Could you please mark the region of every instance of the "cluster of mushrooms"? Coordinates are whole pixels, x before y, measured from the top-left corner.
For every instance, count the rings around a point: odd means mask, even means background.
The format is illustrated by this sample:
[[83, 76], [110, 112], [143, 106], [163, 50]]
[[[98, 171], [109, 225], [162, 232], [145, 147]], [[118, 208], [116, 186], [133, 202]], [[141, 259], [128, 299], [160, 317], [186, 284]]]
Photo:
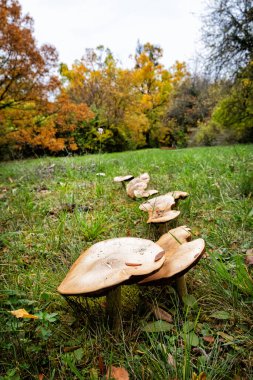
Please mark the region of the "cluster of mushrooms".
[[[115, 331], [119, 331], [121, 320], [121, 285], [129, 285], [133, 284], [144, 285], [165, 285], [175, 281], [179, 297], [182, 298], [187, 292], [184, 274], [195, 265], [204, 253], [205, 243], [201, 238], [191, 241], [190, 229], [184, 225], [165, 232], [156, 242], [146, 239], [131, 237], [124, 237], [109, 239], [95, 244], [83, 252], [75, 262], [58, 288], [58, 292], [65, 296], [76, 296], [93, 297], [106, 296], [106, 307], [110, 325]], [[147, 223], [158, 223], [164, 227], [168, 221], [177, 217], [181, 211], [171, 209], [178, 199], [188, 197], [187, 192], [175, 191], [151, 199], [140, 205], [140, 209], [148, 213]], [[158, 192], [154, 190], [146, 190], [150, 179], [148, 174], [144, 173], [138, 177], [127, 176], [114, 178], [114, 182], [122, 182], [129, 197], [134, 198], [147, 197]]]

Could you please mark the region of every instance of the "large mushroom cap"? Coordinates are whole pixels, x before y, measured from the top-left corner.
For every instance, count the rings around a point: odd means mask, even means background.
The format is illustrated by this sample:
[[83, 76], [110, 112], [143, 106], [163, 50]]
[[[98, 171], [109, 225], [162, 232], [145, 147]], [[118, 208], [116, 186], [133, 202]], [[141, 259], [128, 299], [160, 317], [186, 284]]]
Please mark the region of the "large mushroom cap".
[[65, 295], [85, 294], [95, 293], [99, 291], [116, 285], [123, 282], [133, 276], [137, 276], [151, 273], [160, 268], [164, 261], [164, 250], [157, 244], [149, 240], [138, 238], [125, 237], [106, 240], [95, 244], [84, 252], [80, 256], [73, 265], [63, 281], [58, 288], [58, 292]]
[[204, 252], [205, 247], [205, 243], [203, 239], [197, 239], [190, 242], [186, 242], [178, 246], [178, 248], [169, 250], [165, 252], [165, 261], [162, 267], [158, 271], [151, 275], [146, 277], [138, 283], [143, 284], [152, 283], [152, 282], [175, 277], [179, 276], [183, 274], [196, 264], [201, 257]]

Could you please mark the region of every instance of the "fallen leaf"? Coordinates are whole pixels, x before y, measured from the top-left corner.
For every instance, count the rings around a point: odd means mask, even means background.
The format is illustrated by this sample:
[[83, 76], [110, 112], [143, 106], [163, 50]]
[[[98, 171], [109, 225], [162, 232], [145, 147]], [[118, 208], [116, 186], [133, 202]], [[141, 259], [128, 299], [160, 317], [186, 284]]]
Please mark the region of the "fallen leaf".
[[129, 380], [129, 375], [126, 369], [122, 367], [118, 367], [110, 366], [112, 367], [108, 368], [106, 375], [106, 380]]
[[205, 336], [204, 335], [203, 340], [209, 343], [214, 343], [215, 339], [213, 336]]
[[81, 347], [80, 344], [79, 346], [65, 347], [63, 349], [64, 353], [72, 352], [75, 351]]
[[28, 313], [25, 309], [20, 309], [16, 310], [9, 312], [17, 318], [23, 318], [34, 319], [38, 319], [38, 316], [33, 315]]
[[43, 374], [39, 374], [38, 377], [39, 380], [43, 380], [45, 375]]
[[156, 318], [156, 319], [161, 320], [163, 320], [167, 322], [172, 323], [173, 319], [171, 315], [172, 314], [170, 314], [161, 308], [159, 307], [154, 307], [153, 306], [152, 311], [154, 314]]
[[99, 371], [101, 376], [103, 376], [105, 373], [106, 369], [104, 361], [102, 356], [100, 355], [99, 354], [98, 361]]

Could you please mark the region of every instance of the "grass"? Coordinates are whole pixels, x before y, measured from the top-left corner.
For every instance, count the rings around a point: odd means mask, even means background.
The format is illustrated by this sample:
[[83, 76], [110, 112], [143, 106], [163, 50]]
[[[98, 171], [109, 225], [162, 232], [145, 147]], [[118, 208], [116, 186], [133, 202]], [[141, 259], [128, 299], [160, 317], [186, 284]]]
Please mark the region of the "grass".
[[[21, 379], [72, 379], [105, 379], [105, 369], [112, 365], [126, 367], [132, 379], [142, 380], [187, 379], [217, 379], [253, 379], [253, 333], [252, 329], [253, 307], [253, 290], [252, 269], [244, 265], [244, 257], [247, 250], [251, 248], [253, 207], [252, 200], [252, 146], [198, 148], [170, 151], [162, 150], [149, 150], [79, 157], [49, 158], [2, 163], [0, 195], [1, 209], [1, 326], [1, 340], [0, 379], [16, 380]], [[205, 238], [207, 253], [195, 269], [190, 271], [187, 277], [190, 294], [182, 308], [172, 287], [123, 287], [123, 304], [122, 327], [120, 337], [116, 337], [108, 330], [103, 298], [81, 303], [81, 312], [77, 307], [73, 309], [55, 290], [82, 250], [101, 240], [115, 237], [128, 236], [156, 239], [157, 231], [145, 223], [147, 215], [138, 209], [141, 200], [133, 201], [127, 197], [122, 187], [113, 183], [113, 176], [128, 174], [137, 175], [146, 171], [150, 174], [152, 187], [158, 189], [161, 194], [169, 191], [180, 190], [190, 192], [190, 197], [178, 204], [181, 214], [171, 227], [186, 225], [192, 228], [193, 236]], [[173, 319], [168, 331], [147, 332], [142, 327], [155, 320], [149, 308], [152, 304], [161, 307], [172, 315]], [[22, 308], [37, 315], [39, 319], [16, 319], [9, 311]], [[96, 172], [104, 172], [106, 176], [96, 176]]]

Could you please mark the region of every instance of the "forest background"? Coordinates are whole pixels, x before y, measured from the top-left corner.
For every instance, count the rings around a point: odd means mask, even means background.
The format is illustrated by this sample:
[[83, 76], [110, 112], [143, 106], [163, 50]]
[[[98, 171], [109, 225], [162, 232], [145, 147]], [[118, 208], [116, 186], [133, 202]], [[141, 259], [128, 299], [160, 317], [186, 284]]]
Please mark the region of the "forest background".
[[207, 8], [203, 20], [202, 38], [205, 46], [204, 56], [202, 57], [203, 69], [191, 73], [186, 63], [177, 61], [169, 69], [160, 63], [163, 53], [162, 48], [149, 42], [143, 43], [138, 42], [134, 56], [134, 68], [126, 69], [121, 66], [110, 49], [102, 46], [92, 49], [86, 49], [84, 56], [70, 67], [63, 63], [59, 63], [56, 49], [50, 45], [38, 46], [34, 37], [33, 20], [29, 15], [23, 15], [21, 6], [17, 0], [0, 0], [0, 159], [20, 158], [32, 156], [81, 154], [101, 151], [108, 152], [157, 147], [175, 148], [190, 145], [210, 145], [224, 143], [253, 141], [253, 10], [251, 1], [247, 0], [212, 1]]

